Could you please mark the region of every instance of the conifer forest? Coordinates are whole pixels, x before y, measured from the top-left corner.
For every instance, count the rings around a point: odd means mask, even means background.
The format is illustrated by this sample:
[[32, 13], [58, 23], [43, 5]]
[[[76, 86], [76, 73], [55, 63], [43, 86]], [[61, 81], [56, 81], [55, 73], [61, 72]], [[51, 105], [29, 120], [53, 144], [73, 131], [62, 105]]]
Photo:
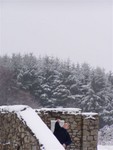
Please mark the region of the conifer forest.
[[34, 108], [49, 107], [66, 107], [81, 108], [83, 112], [95, 112], [99, 113], [100, 119], [100, 128], [106, 125], [111, 125], [113, 121], [113, 76], [112, 72], [107, 72], [102, 68], [99, 67], [95, 68], [86, 63], [80, 64], [75, 64], [68, 60], [61, 60], [58, 58], [47, 56], [42, 57], [40, 56], [36, 57], [32, 54], [27, 54], [23, 55], [19, 54], [13, 54], [10, 56], [5, 55], [0, 57], [0, 105], [24, 104], [30, 106]]

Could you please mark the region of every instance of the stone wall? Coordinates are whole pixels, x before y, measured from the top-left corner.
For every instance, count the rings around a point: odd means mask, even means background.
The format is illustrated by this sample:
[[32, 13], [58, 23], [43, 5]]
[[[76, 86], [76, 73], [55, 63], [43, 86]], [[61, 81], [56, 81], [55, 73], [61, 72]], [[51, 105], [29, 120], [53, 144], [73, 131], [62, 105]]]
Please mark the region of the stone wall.
[[81, 113], [75, 114], [70, 114], [67, 112], [56, 111], [50, 110], [40, 110], [36, 112], [38, 113], [38, 114], [47, 125], [50, 129], [51, 127], [51, 120], [56, 120], [57, 118], [61, 118], [59, 119], [64, 120], [70, 124], [70, 127], [68, 131], [70, 135], [72, 140], [72, 144], [67, 148], [70, 150], [97, 150], [97, 145], [98, 133], [98, 129], [99, 119], [98, 114], [85, 114]]
[[[79, 112], [77, 113], [70, 113], [67, 111], [58, 111], [50, 110], [44, 109], [46, 110], [38, 110], [36, 111], [38, 114], [49, 128], [51, 128], [51, 120], [55, 120], [58, 118], [59, 118], [70, 124], [70, 127], [68, 131], [70, 135], [72, 140], [72, 144], [67, 148], [70, 150], [97, 150], [98, 129], [99, 120], [98, 115], [99, 114], [88, 114]], [[32, 132], [22, 120], [18, 118], [16, 113], [12, 112], [0, 112], [0, 150], [39, 150], [41, 149], [39, 143], [39, 141], [37, 140]], [[32, 122], [32, 117], [31, 120]]]
[[7, 113], [0, 112], [0, 150], [40, 150], [39, 143], [37, 139], [35, 137], [31, 130], [18, 118], [16, 113], [5, 112]]
[[99, 118], [98, 115], [94, 115], [93, 117], [89, 117], [86, 112], [86, 114], [83, 113], [82, 116], [83, 123], [82, 132], [82, 150], [97, 150], [97, 146], [98, 134]]

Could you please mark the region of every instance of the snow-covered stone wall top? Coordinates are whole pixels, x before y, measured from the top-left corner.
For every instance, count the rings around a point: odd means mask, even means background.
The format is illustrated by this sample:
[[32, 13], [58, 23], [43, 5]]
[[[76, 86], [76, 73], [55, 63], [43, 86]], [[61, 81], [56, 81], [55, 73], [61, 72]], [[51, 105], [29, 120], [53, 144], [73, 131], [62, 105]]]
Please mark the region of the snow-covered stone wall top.
[[55, 112], [60, 112], [70, 114], [76, 114], [81, 113], [81, 109], [77, 108], [62, 108], [58, 107], [60, 108], [46, 108], [36, 109], [36, 111], [40, 112], [41, 111], [46, 112], [50, 111]]
[[99, 113], [86, 112], [81, 114], [83, 115], [81, 116], [85, 116], [85, 119], [90, 119], [88, 118], [92, 119], [95, 119], [95, 116], [99, 115], [97, 114]]
[[26, 109], [30, 107], [26, 105], [7, 105], [9, 106], [5, 105], [4, 106], [0, 106], [0, 111], [3, 112], [18, 112]]

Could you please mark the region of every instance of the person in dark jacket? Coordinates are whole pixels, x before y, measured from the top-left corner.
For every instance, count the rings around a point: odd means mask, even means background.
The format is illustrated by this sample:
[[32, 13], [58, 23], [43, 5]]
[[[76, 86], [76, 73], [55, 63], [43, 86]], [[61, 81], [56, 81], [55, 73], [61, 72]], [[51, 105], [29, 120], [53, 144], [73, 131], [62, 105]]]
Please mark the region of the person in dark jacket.
[[71, 140], [69, 133], [67, 131], [68, 127], [69, 129], [69, 124], [68, 123], [64, 123], [63, 127], [61, 127], [59, 123], [61, 121], [58, 119], [55, 124], [54, 134], [58, 140], [64, 147], [65, 148], [69, 145], [70, 145], [72, 141]]

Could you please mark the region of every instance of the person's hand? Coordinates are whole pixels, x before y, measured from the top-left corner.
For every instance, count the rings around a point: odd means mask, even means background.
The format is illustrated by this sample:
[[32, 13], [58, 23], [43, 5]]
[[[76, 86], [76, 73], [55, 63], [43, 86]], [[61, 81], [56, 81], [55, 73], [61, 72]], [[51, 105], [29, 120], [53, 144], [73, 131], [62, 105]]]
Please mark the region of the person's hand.
[[60, 119], [57, 119], [57, 122], [60, 122]]
[[66, 144], [63, 144], [63, 147], [66, 148]]

